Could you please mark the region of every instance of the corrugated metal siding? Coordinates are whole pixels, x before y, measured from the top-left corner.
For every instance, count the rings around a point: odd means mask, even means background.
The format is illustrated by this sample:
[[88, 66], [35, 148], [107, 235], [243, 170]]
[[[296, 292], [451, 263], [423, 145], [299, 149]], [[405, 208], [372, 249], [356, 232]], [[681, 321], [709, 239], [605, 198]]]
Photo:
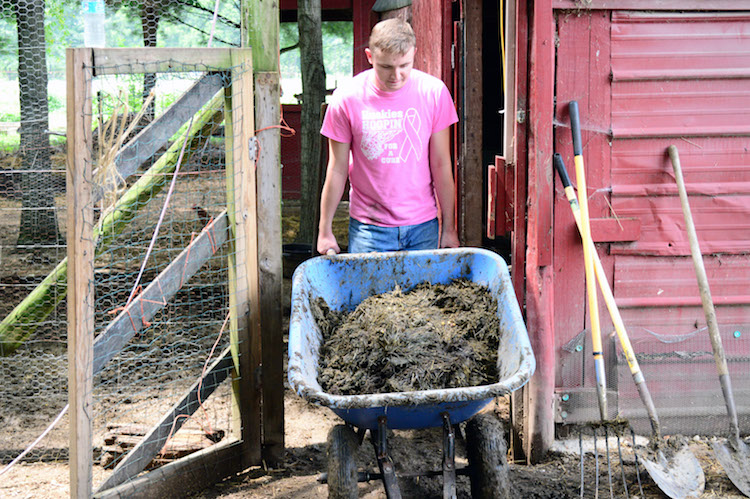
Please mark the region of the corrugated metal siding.
[[750, 16], [733, 14], [650, 14], [613, 12], [611, 31], [612, 110], [612, 203], [616, 216], [641, 218], [641, 237], [634, 243], [613, 246], [612, 253], [625, 254], [689, 255], [689, 247], [684, 236], [684, 223], [670, 164], [664, 153], [668, 138], [678, 146], [695, 216], [696, 227], [704, 253], [747, 253], [750, 245], [750, 134]]
[[[750, 118], [750, 16], [743, 14], [653, 14], [612, 12], [611, 25], [612, 112], [611, 199], [614, 213], [620, 217], [637, 217], [642, 223], [638, 241], [610, 245], [614, 260], [614, 292], [667, 431], [712, 433], [724, 431], [725, 414], [707, 332], [672, 168], [665, 151], [670, 142], [678, 147], [696, 226], [715, 302], [743, 426], [747, 427], [750, 398], [750, 329], [750, 256]], [[624, 414], [645, 421], [626, 365], [619, 363], [619, 402]]]
[[[584, 24], [563, 12], [558, 18], [558, 120], [568, 122], [564, 106], [571, 97], [588, 104], [582, 111], [586, 165], [589, 172], [589, 199], [596, 204], [606, 198], [611, 204], [606, 213], [596, 215], [640, 220], [638, 240], [599, 245], [600, 256], [612, 265], [614, 293], [667, 432], [723, 433], [726, 428], [726, 415], [709, 342], [672, 167], [665, 151], [670, 144], [678, 146], [690, 201], [730, 367], [742, 429], [750, 424], [750, 239], [750, 15], [719, 13], [650, 13], [610, 11], [609, 16], [609, 44], [600, 53], [609, 54], [610, 84], [608, 91], [590, 90], [589, 94], [568, 91], [569, 78], [598, 78], [592, 60], [601, 65], [599, 46], [590, 45], [590, 50], [571, 50], [590, 37], [580, 25], [576, 30], [565, 28], [570, 23]], [[624, 359], [618, 359], [616, 381], [619, 410], [647, 432], [648, 424]], [[577, 289], [576, 297], [556, 295], [556, 301], [566, 301], [565, 307], [556, 305], [556, 324], [576, 323], [563, 309], [583, 299], [581, 272], [568, 271], [581, 265], [556, 256], [556, 280], [563, 280], [566, 289]], [[555, 226], [556, 255], [573, 254], [559, 245], [572, 243], [568, 221], [556, 207]], [[575, 353], [560, 349], [562, 370], [557, 390], [578, 386], [572, 379]], [[587, 150], [609, 128], [609, 154]], [[596, 176], [597, 160], [607, 162], [610, 185], [602, 184]], [[556, 148], [564, 153], [569, 147], [567, 140], [558, 138]], [[567, 341], [572, 331], [555, 330], [560, 340]], [[556, 134], [562, 138], [570, 132], [560, 128]], [[571, 68], [570, 55], [580, 57]]]

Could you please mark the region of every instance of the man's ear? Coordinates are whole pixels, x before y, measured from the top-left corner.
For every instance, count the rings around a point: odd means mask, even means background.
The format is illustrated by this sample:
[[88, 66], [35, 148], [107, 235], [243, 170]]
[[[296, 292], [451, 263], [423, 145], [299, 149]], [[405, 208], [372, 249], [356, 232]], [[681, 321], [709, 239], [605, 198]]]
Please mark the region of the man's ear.
[[371, 65], [373, 64], [372, 59], [372, 53], [370, 49], [368, 48], [364, 48], [368, 63]]

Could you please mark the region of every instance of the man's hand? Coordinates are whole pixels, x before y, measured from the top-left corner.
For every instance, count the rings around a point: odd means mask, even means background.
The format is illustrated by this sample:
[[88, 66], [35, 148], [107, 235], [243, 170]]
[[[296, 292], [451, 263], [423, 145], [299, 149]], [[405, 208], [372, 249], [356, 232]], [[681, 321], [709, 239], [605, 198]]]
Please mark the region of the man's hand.
[[318, 254], [325, 255], [329, 252], [327, 251], [333, 249], [337, 255], [341, 251], [339, 246], [333, 233], [329, 233], [325, 234], [321, 232], [318, 236], [317, 247]]
[[452, 226], [445, 226], [444, 224], [442, 231], [440, 242], [440, 248], [455, 248], [459, 247], [459, 241], [458, 237], [457, 232]]

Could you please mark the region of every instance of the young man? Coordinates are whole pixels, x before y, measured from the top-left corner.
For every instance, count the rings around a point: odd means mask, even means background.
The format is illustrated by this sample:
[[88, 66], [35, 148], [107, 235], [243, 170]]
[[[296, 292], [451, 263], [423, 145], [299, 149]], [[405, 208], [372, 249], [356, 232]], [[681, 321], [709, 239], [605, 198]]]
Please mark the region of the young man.
[[[347, 178], [350, 182], [349, 253], [457, 247], [459, 243], [454, 224], [454, 187], [450, 149], [450, 126], [458, 121], [450, 94], [441, 80], [413, 68], [416, 45], [415, 35], [409, 24], [399, 19], [387, 19], [373, 28], [365, 54], [373, 68], [357, 75], [347, 84], [337, 89], [328, 108], [321, 131], [329, 140], [329, 162], [322, 192], [317, 250], [322, 254], [341, 251], [332, 231], [333, 216], [343, 194]], [[442, 214], [442, 234], [438, 225], [436, 195]]]

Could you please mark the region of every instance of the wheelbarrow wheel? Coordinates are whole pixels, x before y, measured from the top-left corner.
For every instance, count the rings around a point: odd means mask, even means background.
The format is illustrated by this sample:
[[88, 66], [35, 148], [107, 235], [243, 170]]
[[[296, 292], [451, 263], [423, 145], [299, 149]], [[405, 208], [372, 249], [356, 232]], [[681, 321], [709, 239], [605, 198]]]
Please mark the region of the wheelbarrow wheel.
[[358, 484], [355, 454], [359, 444], [358, 437], [351, 427], [344, 425], [336, 425], [330, 431], [328, 437], [328, 497], [334, 499], [349, 499], [358, 497]]
[[469, 420], [466, 427], [466, 439], [467, 455], [471, 471], [470, 473], [472, 497], [486, 499], [505, 499], [510, 497], [510, 489], [506, 456], [507, 450], [502, 422], [492, 413], [481, 413]]

